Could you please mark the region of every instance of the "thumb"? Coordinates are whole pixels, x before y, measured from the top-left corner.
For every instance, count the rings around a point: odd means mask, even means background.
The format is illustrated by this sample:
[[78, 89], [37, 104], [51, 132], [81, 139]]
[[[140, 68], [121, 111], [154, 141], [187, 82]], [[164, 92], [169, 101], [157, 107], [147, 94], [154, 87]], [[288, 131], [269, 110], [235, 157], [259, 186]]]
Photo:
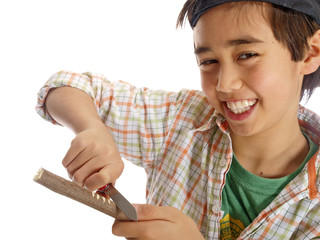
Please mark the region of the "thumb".
[[179, 212], [177, 209], [170, 207], [160, 206], [156, 206], [149, 204], [133, 204], [133, 205], [136, 210], [138, 218], [138, 221], [156, 220], [173, 221]]

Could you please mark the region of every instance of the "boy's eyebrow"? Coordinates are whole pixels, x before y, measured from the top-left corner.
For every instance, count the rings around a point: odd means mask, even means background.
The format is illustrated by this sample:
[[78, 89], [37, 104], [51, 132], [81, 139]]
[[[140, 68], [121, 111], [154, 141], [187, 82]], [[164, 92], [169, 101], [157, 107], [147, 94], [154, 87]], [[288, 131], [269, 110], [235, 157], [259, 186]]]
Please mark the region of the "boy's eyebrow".
[[195, 47], [194, 53], [195, 55], [199, 55], [203, 53], [212, 52], [212, 49], [208, 47], [196, 47], [198, 48]]
[[227, 46], [236, 46], [245, 44], [262, 43], [263, 41], [259, 39], [249, 36], [247, 37], [242, 38], [238, 39], [232, 40], [227, 41]]
[[[261, 40], [250, 36], [250, 37], [239, 38], [239, 39], [228, 40], [225, 45], [228, 47], [235, 46], [250, 44], [259, 43], [263, 43], [263, 41]], [[197, 55], [213, 51], [212, 48], [208, 47], [195, 47], [194, 54]]]

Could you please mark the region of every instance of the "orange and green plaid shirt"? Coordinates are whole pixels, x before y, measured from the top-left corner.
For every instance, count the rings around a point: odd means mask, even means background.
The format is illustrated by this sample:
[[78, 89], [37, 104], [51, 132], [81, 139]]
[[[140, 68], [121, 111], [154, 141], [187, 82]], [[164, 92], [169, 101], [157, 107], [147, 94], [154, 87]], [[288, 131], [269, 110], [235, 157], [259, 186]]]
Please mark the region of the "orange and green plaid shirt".
[[[128, 160], [140, 166], [144, 167], [147, 173], [147, 202], [156, 205], [163, 205], [175, 207], [194, 219], [203, 235], [207, 239], [220, 239], [220, 221], [223, 214], [221, 210], [221, 200], [222, 192], [232, 160], [232, 146], [227, 121], [211, 107], [201, 91], [191, 90], [183, 90], [176, 92], [156, 91], [144, 88], [139, 89], [123, 81], [110, 82], [102, 75], [90, 73], [81, 74], [63, 71], [53, 75], [41, 89], [38, 96], [37, 112], [44, 118], [55, 123], [45, 109], [45, 99], [50, 89], [62, 86], [71, 86], [82, 90], [91, 96], [102, 121], [107, 125], [112, 134], [123, 157]], [[320, 156], [318, 151], [311, 159], [299, 175], [289, 183], [267, 208], [262, 211], [259, 215], [242, 233], [238, 239], [310, 239], [320, 237]], [[320, 145], [320, 118], [315, 114], [301, 106], [298, 115], [301, 128], [316, 144]]]

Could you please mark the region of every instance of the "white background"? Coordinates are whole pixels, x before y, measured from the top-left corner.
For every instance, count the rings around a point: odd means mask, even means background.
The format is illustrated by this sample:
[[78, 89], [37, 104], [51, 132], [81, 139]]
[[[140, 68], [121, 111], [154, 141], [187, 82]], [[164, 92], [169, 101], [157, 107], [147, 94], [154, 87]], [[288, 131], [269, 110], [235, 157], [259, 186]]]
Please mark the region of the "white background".
[[[1, 149], [0, 235], [0, 239], [119, 239], [111, 234], [113, 219], [97, 211], [52, 192], [32, 181], [34, 175], [41, 166], [67, 179], [66, 172], [60, 163], [74, 136], [72, 132], [65, 128], [53, 125], [41, 119], [35, 112], [36, 94], [44, 82], [54, 73], [61, 70], [70, 70], [78, 72], [88, 71], [102, 73], [111, 80], [123, 79], [137, 86], [157, 89], [178, 90], [182, 88], [193, 88], [200, 89], [198, 71], [193, 54], [192, 32], [187, 24], [183, 30], [175, 30], [175, 21], [185, 0], [163, 0], [159, 1], [143, 0], [93, 0], [89, 1], [79, 0], [57, 0], [53, 1], [35, 0], [12, 0], [0, 2], [0, 37], [1, 115], [0, 122]], [[145, 203], [145, 174], [143, 170], [127, 162], [124, 173], [117, 183], [117, 187], [131, 202]], [[320, 114], [319, 96], [313, 96], [308, 106]]]

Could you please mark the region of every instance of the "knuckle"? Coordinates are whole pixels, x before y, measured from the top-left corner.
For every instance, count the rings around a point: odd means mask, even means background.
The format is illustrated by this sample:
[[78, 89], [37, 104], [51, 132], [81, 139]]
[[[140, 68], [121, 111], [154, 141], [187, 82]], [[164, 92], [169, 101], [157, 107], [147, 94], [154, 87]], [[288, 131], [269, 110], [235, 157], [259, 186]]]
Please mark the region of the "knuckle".
[[90, 191], [94, 191], [98, 189], [98, 188], [102, 186], [99, 186], [91, 181], [85, 181], [84, 184], [83, 184], [86, 189]]
[[81, 137], [82, 136], [77, 136], [77, 137], [73, 139], [71, 143], [71, 147], [78, 148], [82, 148], [86, 146], [87, 142], [87, 140], [86, 139]]
[[112, 225], [112, 234], [116, 236], [120, 236], [120, 229], [119, 224], [120, 223], [116, 222]]
[[107, 182], [106, 181], [102, 181], [98, 178], [96, 174], [92, 177], [87, 178], [84, 182], [85, 187], [89, 190], [93, 191], [107, 184]]
[[[75, 172], [76, 170], [75, 169], [70, 167], [70, 164], [66, 169], [68, 174], [72, 176], [74, 178], [75, 178], [74, 174], [75, 176]], [[77, 177], [78, 179], [78, 176]]]
[[108, 163], [108, 158], [104, 157], [104, 155], [103, 155], [99, 154], [101, 155], [95, 156], [95, 161], [101, 168]]
[[63, 160], [62, 163], [63, 167], [66, 168], [67, 168], [68, 165], [66, 160]]
[[97, 173], [95, 176], [95, 180], [97, 183], [101, 183], [102, 185], [105, 184], [109, 183], [109, 177], [105, 174], [101, 172]]
[[82, 139], [78, 139], [75, 143], [74, 146], [81, 149], [85, 148], [87, 143], [86, 144], [86, 140]]
[[83, 177], [81, 173], [77, 172], [76, 171], [73, 175], [73, 181], [78, 184], [81, 185], [83, 185]]
[[70, 167], [66, 167], [66, 169], [67, 173], [73, 177], [73, 173], [74, 174], [71, 170]]
[[79, 137], [78, 139], [78, 136], [73, 139], [72, 140], [70, 146], [73, 147], [77, 145]]
[[94, 152], [99, 152], [101, 148], [102, 148], [100, 143], [98, 142], [93, 142], [91, 143], [90, 144], [90, 149]]

